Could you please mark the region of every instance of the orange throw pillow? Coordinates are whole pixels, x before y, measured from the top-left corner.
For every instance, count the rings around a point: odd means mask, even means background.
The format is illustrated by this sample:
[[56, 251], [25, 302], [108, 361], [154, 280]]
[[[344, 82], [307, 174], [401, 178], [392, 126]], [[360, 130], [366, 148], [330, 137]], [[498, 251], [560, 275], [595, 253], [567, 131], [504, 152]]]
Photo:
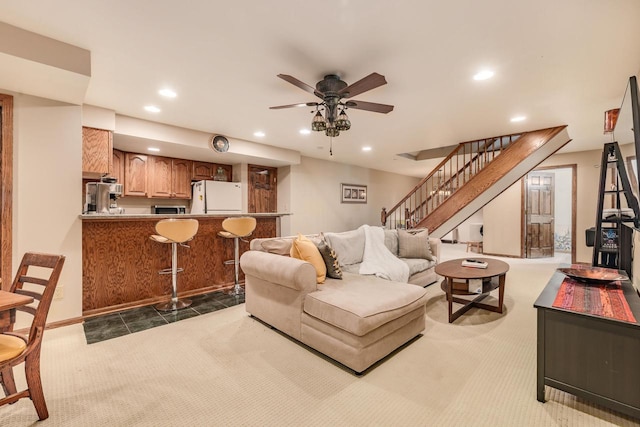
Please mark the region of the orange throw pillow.
[[291, 257], [303, 260], [313, 265], [316, 271], [316, 279], [319, 284], [324, 283], [326, 276], [326, 266], [322, 257], [316, 245], [311, 240], [298, 233], [298, 237], [293, 241], [290, 253]]

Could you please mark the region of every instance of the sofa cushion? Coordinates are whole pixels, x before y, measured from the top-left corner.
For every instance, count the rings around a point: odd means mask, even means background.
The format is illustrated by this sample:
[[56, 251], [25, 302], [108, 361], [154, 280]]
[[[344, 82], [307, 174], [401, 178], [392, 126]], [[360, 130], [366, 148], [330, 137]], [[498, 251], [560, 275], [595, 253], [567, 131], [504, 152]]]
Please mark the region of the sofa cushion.
[[285, 255], [289, 257], [293, 240], [289, 238], [277, 238], [275, 239], [265, 239], [261, 244], [262, 248], [267, 252], [280, 255]]
[[435, 266], [436, 262], [435, 260], [431, 261], [426, 259], [420, 258], [398, 258], [406, 263], [409, 267], [409, 272], [410, 276], [419, 273]]
[[396, 229], [384, 229], [384, 243], [391, 253], [398, 256], [398, 234]]
[[326, 241], [331, 248], [333, 248], [336, 253], [339, 263], [342, 266], [361, 263], [363, 259], [364, 248], [365, 244], [365, 235], [363, 227], [350, 231], [338, 233], [328, 232], [323, 234]]
[[398, 229], [398, 256], [404, 258], [421, 258], [429, 260], [433, 260], [433, 256], [431, 253], [429, 245], [429, 237], [428, 232], [426, 229], [416, 233], [411, 233], [401, 229]]
[[314, 243], [306, 237], [300, 234], [292, 243], [290, 255], [292, 257], [306, 261], [313, 265], [316, 271], [317, 283], [324, 283], [326, 276], [326, 266], [322, 257], [318, 249]]
[[358, 336], [363, 336], [382, 325], [408, 313], [426, 303], [426, 289], [417, 286], [383, 280], [373, 276], [364, 276], [348, 273], [343, 273], [344, 280], [327, 279], [321, 290], [307, 294], [304, 304], [304, 312], [311, 316]]
[[342, 279], [342, 271], [340, 267], [334, 250], [323, 240], [316, 244], [325, 264], [328, 277], [336, 279]]

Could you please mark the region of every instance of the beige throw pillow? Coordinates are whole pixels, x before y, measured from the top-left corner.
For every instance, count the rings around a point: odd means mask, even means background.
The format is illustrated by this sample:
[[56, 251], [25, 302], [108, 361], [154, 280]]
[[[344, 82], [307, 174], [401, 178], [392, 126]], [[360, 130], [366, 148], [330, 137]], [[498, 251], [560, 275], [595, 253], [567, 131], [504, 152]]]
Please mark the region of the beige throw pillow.
[[402, 229], [398, 229], [398, 247], [399, 257], [406, 258], [420, 258], [429, 260], [433, 260], [433, 256], [430, 249], [428, 230], [423, 230], [414, 234]]

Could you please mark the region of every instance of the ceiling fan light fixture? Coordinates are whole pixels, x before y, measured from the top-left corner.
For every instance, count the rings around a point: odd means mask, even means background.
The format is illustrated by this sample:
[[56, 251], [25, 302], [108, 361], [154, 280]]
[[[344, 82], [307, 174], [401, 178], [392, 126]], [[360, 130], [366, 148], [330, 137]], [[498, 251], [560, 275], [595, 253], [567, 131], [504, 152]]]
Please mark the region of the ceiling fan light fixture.
[[328, 126], [325, 131], [326, 136], [333, 137], [337, 137], [340, 135], [340, 131], [334, 126]]
[[317, 111], [313, 118], [311, 126], [312, 131], [323, 131], [327, 129], [327, 124], [324, 118], [319, 111]]
[[335, 123], [335, 126], [337, 130], [342, 131], [346, 131], [350, 129], [351, 125], [350, 121], [344, 109], [343, 109], [339, 115]]

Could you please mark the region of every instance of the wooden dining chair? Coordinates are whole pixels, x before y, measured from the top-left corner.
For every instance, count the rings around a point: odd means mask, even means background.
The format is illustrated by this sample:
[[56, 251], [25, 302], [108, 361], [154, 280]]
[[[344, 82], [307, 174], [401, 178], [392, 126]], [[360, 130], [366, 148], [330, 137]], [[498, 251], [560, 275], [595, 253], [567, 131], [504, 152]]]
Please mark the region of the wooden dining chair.
[[[40, 370], [40, 356], [42, 340], [47, 316], [58, 280], [65, 260], [64, 256], [39, 253], [25, 253], [9, 292], [30, 296], [34, 298], [34, 304], [18, 307], [17, 310], [25, 312], [33, 316], [32, 322], [27, 336], [13, 332], [13, 324], [7, 331], [0, 334], [0, 378], [6, 397], [0, 400], [0, 405], [11, 404], [22, 398], [31, 398], [40, 420], [48, 419], [48, 412], [42, 388]], [[17, 392], [13, 374], [13, 367], [24, 362], [27, 390]], [[23, 287], [26, 283], [30, 284], [27, 288]], [[30, 267], [37, 267], [35, 272]]]

